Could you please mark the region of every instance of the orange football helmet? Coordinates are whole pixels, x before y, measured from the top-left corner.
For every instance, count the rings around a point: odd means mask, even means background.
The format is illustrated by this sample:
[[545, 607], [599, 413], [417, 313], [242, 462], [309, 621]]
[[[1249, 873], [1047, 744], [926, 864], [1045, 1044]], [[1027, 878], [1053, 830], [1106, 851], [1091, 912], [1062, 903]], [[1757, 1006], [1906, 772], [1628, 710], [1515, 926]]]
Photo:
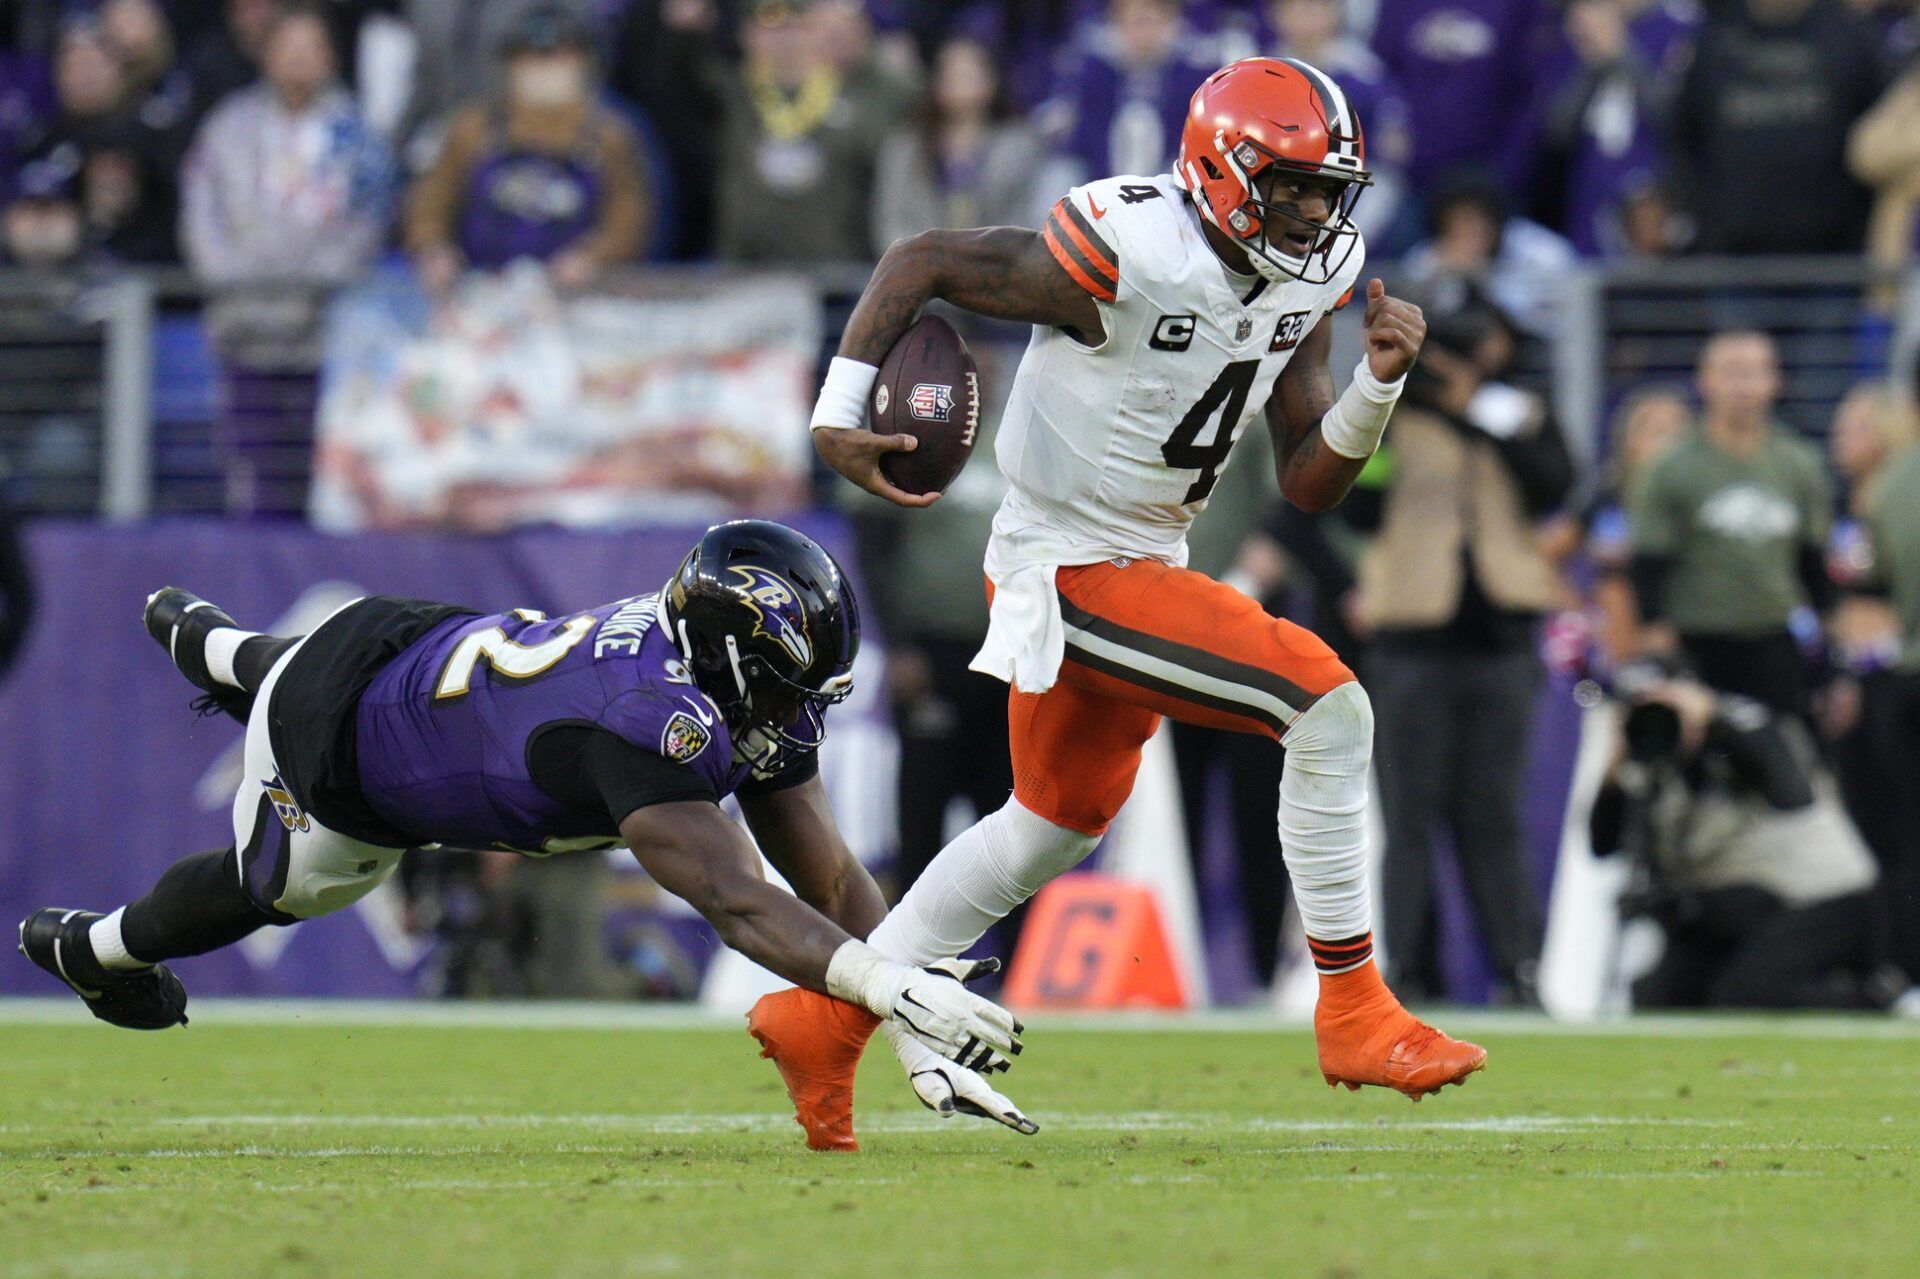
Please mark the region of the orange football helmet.
[[[1268, 279], [1327, 283], [1335, 277], [1360, 239], [1350, 215], [1361, 190], [1370, 183], [1360, 123], [1340, 88], [1321, 71], [1298, 59], [1250, 58], [1229, 64], [1209, 76], [1193, 95], [1175, 169], [1175, 180], [1191, 195], [1201, 215], [1247, 250], [1257, 271]], [[1323, 226], [1265, 198], [1255, 180], [1272, 168], [1311, 174], [1340, 182], [1332, 214]], [[1274, 216], [1294, 224], [1311, 240], [1306, 250], [1294, 254], [1268, 242], [1267, 221]]]

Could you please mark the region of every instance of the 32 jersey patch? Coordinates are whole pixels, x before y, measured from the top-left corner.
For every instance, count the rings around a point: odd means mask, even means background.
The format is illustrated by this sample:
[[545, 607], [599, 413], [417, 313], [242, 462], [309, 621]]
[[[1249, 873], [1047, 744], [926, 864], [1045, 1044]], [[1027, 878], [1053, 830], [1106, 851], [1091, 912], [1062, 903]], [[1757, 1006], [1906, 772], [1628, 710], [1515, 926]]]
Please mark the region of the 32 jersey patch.
[[1305, 311], [1292, 311], [1284, 314], [1279, 318], [1268, 351], [1272, 353], [1290, 350], [1297, 346], [1306, 334], [1306, 324], [1309, 312]]

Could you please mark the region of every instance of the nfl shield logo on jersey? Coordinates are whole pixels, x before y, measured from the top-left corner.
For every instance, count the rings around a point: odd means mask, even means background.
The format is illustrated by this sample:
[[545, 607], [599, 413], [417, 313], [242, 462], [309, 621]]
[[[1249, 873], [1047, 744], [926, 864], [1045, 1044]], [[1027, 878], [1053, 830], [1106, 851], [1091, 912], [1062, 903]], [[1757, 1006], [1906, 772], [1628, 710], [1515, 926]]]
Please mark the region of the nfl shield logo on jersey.
[[666, 722], [662, 734], [661, 755], [675, 762], [685, 764], [699, 755], [711, 739], [711, 733], [692, 716], [684, 712], [675, 712]]
[[953, 403], [952, 388], [946, 384], [929, 384], [923, 383], [914, 385], [910, 396], [909, 409], [912, 415], [923, 420], [945, 422], [949, 420]]
[[1237, 323], [1234, 338], [1235, 344], [1245, 342], [1252, 332], [1253, 324], [1251, 317], [1241, 316]]

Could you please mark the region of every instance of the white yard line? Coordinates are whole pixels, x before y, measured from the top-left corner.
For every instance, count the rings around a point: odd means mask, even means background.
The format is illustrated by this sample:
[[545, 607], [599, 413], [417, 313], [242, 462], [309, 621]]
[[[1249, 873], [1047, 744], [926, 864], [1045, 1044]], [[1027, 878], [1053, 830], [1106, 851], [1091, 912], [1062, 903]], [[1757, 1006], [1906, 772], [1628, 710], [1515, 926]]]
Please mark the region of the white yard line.
[[[190, 1006], [195, 1025], [280, 1025], [618, 1030], [698, 1030], [739, 1032], [744, 1017], [687, 1004], [630, 1004], [570, 1002], [202, 999]], [[1867, 1016], [1719, 1014], [1707, 1015], [1649, 1015], [1592, 1022], [1558, 1022], [1541, 1014], [1462, 1009], [1433, 1014], [1447, 1030], [1466, 1035], [1586, 1035], [1668, 1038], [1704, 1038], [1745, 1035], [1827, 1039], [1920, 1039], [1920, 1021]], [[1256, 1011], [1204, 1010], [1180, 1013], [1036, 1013], [1024, 1018], [1037, 1031], [1080, 1029], [1092, 1031], [1252, 1033], [1298, 1032], [1310, 1029], [1308, 1021]], [[0, 998], [0, 1025], [92, 1024], [92, 1019], [75, 1000], [61, 998]]]
[[[122, 1119], [95, 1130], [96, 1135], [188, 1129], [436, 1129], [476, 1131], [582, 1130], [586, 1132], [673, 1136], [742, 1132], [789, 1132], [794, 1125], [789, 1115], [769, 1113], [569, 1114], [484, 1114], [274, 1113], [246, 1112]], [[1048, 1130], [1100, 1133], [1142, 1132], [1360, 1134], [1384, 1137], [1400, 1131], [1527, 1135], [1638, 1127], [1708, 1129], [1743, 1127], [1742, 1120], [1653, 1117], [1522, 1115], [1460, 1119], [1325, 1120], [1242, 1117], [1212, 1113], [1145, 1111], [1108, 1114], [1067, 1114], [1046, 1120]], [[927, 1114], [896, 1112], [861, 1117], [857, 1126], [863, 1133], [972, 1132], [998, 1137], [1000, 1130], [986, 1125], [963, 1125]], [[71, 1124], [11, 1124], [0, 1127], [5, 1134], [74, 1134]], [[419, 1147], [420, 1153], [481, 1153], [490, 1147]], [[559, 1147], [554, 1150], [600, 1154], [601, 1148]], [[243, 1153], [272, 1153], [269, 1147], [240, 1147]], [[629, 1147], [615, 1147], [607, 1153], [632, 1153]], [[368, 1146], [369, 1153], [398, 1148]]]

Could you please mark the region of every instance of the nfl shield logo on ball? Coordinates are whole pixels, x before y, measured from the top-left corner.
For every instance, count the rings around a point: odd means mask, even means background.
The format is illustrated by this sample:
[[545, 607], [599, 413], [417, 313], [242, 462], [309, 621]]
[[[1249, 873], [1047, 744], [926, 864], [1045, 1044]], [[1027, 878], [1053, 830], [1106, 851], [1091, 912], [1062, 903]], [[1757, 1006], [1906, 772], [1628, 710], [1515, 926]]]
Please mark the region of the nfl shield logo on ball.
[[661, 755], [678, 763], [686, 763], [699, 755], [711, 738], [710, 732], [694, 718], [684, 712], [675, 712], [668, 720], [663, 730]]
[[952, 387], [946, 384], [932, 384], [922, 383], [915, 385], [910, 395], [909, 410], [914, 417], [929, 421], [947, 422], [950, 418], [953, 404]]
[[890, 402], [890, 394], [887, 386], [883, 383], [876, 387], [874, 398], [874, 410], [876, 414], [885, 414]]

